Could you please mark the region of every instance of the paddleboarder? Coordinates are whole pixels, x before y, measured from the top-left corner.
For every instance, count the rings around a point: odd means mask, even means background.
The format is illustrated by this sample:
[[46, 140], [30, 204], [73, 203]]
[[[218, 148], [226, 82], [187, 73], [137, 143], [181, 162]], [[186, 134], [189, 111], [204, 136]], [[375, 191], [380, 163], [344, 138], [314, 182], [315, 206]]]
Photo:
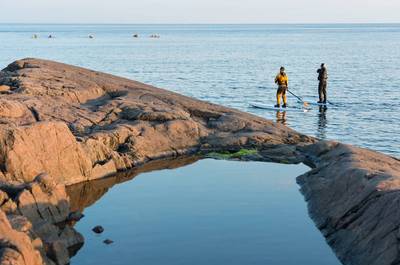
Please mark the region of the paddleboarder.
[[318, 103], [321, 103], [326, 104], [327, 100], [327, 82], [328, 76], [327, 69], [324, 63], [322, 63], [321, 66], [321, 68], [317, 70], [319, 83], [318, 90], [319, 95], [319, 99]]
[[277, 99], [277, 103], [275, 106], [276, 108], [280, 108], [280, 107], [281, 97], [283, 101], [283, 103], [282, 107], [285, 108], [287, 107], [287, 98], [286, 93], [288, 89], [288, 77], [286, 73], [285, 72], [285, 68], [282, 66], [278, 75], [276, 76], [275, 81], [275, 82], [278, 86], [276, 97]]

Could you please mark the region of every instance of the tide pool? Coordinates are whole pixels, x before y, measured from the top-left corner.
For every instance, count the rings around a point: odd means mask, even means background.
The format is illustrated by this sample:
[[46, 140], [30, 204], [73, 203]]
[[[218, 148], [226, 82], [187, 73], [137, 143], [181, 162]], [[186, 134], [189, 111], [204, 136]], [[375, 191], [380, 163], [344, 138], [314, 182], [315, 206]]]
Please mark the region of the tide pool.
[[[87, 207], [84, 211], [85, 217], [76, 225], [76, 229], [84, 235], [85, 243], [83, 247], [72, 260], [72, 264], [86, 265], [93, 264], [111, 264], [115, 265], [132, 264], [150, 265], [161, 264], [210, 264], [254, 264], [295, 265], [299, 264], [318, 265], [340, 264], [320, 233], [308, 216], [303, 196], [299, 193], [295, 178], [310, 169], [304, 165], [285, 165], [272, 163], [225, 161], [207, 159], [198, 161], [191, 161], [186, 165], [178, 168], [159, 170], [140, 174], [132, 180], [114, 186], [107, 191], [105, 186], [113, 186], [112, 181], [107, 184], [98, 182], [90, 189], [86, 188], [87, 196], [94, 196], [96, 186], [105, 193], [85, 205], [74, 205]], [[106, 230], [100, 235], [94, 234], [91, 230], [95, 225], [101, 225]], [[113, 244], [107, 245], [102, 242], [107, 239], [113, 240]], [[85, 192], [78, 192], [73, 196], [85, 196]], [[85, 198], [75, 198], [75, 201], [85, 202]]]

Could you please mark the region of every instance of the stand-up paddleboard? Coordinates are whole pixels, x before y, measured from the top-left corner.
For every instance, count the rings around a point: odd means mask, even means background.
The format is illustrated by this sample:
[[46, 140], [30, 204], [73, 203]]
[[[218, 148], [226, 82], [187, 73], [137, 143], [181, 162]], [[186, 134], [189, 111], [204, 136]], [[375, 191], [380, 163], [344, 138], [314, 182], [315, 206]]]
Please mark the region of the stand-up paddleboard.
[[312, 102], [308, 102], [309, 105], [318, 106], [327, 106], [330, 104], [328, 103], [324, 103]]
[[280, 108], [269, 105], [264, 104], [260, 103], [252, 102], [250, 104], [251, 107], [261, 109], [268, 110], [281, 111], [296, 110], [300, 110], [307, 111], [310, 109], [306, 109], [297, 107], [292, 107], [290, 106], [286, 108], [280, 107]]
[[309, 98], [305, 98], [304, 101], [306, 101], [309, 105], [316, 106], [338, 106], [341, 104], [334, 102], [328, 100], [326, 103], [320, 103], [318, 102], [318, 98], [314, 98], [310, 97]]

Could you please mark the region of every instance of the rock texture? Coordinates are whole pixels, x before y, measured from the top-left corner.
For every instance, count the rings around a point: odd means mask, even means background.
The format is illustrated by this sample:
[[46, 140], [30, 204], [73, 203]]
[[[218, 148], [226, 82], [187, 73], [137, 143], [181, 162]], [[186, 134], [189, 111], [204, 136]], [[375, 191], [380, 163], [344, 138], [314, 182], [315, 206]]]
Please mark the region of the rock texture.
[[[139, 172], [138, 166], [150, 161], [210, 151], [237, 151], [243, 148], [257, 149], [258, 153], [244, 159], [288, 163], [305, 163], [314, 169], [297, 179], [308, 203], [311, 216], [343, 264], [400, 264], [400, 220], [399, 194], [400, 180], [400, 160], [375, 152], [333, 142], [320, 142], [316, 139], [298, 133], [282, 125], [239, 111], [200, 101], [161, 89], [122, 78], [81, 68], [39, 59], [24, 59], [13, 63], [0, 72], [0, 184], [0, 264], [67, 264], [73, 249], [82, 244], [83, 239], [68, 223], [68, 217], [81, 215], [70, 210], [81, 211], [100, 197], [114, 184], [133, 177], [135, 173], [115, 174], [130, 169]], [[65, 185], [70, 186], [71, 204], [65, 192]], [[89, 180], [98, 180], [95, 185]]]
[[70, 212], [69, 207], [69, 202], [64, 185], [56, 183], [52, 177], [43, 174], [36, 177], [33, 182], [24, 184], [16, 184], [4, 183], [0, 185], [0, 264], [23, 264], [27, 265], [52, 264], [69, 264], [69, 248], [79, 248], [83, 243], [83, 237], [71, 227], [64, 223], [68, 218]]
[[400, 264], [400, 161], [395, 158], [367, 150], [334, 142], [322, 142], [307, 147], [302, 150], [310, 155], [315, 167], [305, 175], [298, 177], [298, 182], [309, 206], [310, 215], [326, 238], [328, 243], [332, 247], [343, 264], [367, 264], [372, 265], [393, 264]]
[[249, 114], [204, 102], [129, 80], [102, 73], [49, 61], [33, 59], [25, 59], [11, 64], [0, 73], [0, 85], [9, 87], [6, 93], [0, 94], [0, 162], [2, 166], [0, 178], [4, 181], [16, 181], [29, 182], [38, 174], [46, 172], [61, 182], [67, 185], [100, 178], [128, 169], [147, 161], [160, 158], [192, 153], [202, 148], [216, 149], [225, 148], [236, 149], [240, 146], [256, 146], [286, 144], [300, 144], [314, 142], [314, 139], [300, 134], [286, 127]]

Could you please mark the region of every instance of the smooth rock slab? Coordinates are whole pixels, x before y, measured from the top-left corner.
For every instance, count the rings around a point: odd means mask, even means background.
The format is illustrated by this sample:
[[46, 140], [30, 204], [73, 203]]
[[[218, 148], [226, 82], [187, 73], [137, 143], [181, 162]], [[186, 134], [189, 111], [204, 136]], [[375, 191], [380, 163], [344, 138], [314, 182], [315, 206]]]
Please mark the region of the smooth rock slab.
[[398, 159], [381, 154], [372, 151], [334, 142], [322, 142], [307, 147], [302, 150], [311, 155], [315, 166], [313, 170], [297, 178], [308, 205], [310, 215], [340, 259], [345, 264], [369, 264], [373, 265], [394, 264], [400, 264], [400, 240], [400, 163]]

